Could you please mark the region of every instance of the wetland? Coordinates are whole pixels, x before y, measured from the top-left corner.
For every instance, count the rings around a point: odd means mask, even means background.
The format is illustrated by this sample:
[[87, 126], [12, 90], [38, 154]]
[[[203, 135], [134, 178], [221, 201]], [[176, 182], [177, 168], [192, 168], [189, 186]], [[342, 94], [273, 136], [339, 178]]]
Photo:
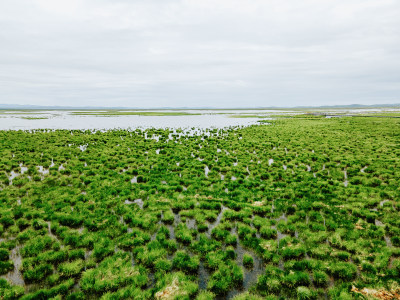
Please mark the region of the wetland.
[[[365, 299], [385, 294], [390, 299], [398, 299], [400, 291], [400, 118], [345, 117], [329, 118], [323, 115], [284, 114], [284, 117], [272, 118], [255, 110], [232, 117], [232, 112], [210, 115], [189, 111], [162, 115], [158, 114], [86, 113], [49, 112], [42, 114], [1, 116], [0, 149], [0, 299], [333, 299]], [[55, 118], [64, 119], [62, 125], [43, 127], [34, 122], [47, 122]], [[4, 121], [11, 118], [22, 124], [22, 130]], [[150, 126], [154, 117], [164, 126]], [[168, 126], [174, 123], [184, 126]]]

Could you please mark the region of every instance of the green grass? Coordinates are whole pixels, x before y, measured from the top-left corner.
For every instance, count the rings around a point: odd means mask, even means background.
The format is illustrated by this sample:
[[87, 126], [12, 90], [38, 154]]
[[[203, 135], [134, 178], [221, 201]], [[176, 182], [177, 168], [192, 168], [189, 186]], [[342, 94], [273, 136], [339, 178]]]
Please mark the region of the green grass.
[[[400, 196], [398, 184], [400, 176], [400, 120], [395, 118], [327, 118], [304, 114], [298, 117], [277, 118], [265, 125], [236, 128], [203, 130], [198, 136], [176, 135], [169, 129], [117, 130], [95, 133], [77, 130], [0, 131], [0, 272], [6, 280], [0, 280], [0, 298], [17, 298], [24, 295], [25, 299], [49, 298], [82, 299], [162, 299], [168, 295], [182, 299], [210, 299], [236, 294], [238, 299], [318, 299], [326, 296], [330, 299], [348, 299], [360, 297], [351, 287], [379, 289], [394, 293], [400, 284]], [[20, 287], [13, 286], [15, 277], [26, 284]], [[85, 151], [79, 150], [78, 145], [88, 145]], [[41, 174], [38, 166], [43, 166], [47, 171]], [[144, 138], [157, 135], [159, 140]], [[205, 176], [206, 165], [210, 172]], [[345, 187], [345, 171], [348, 183]]]
[[89, 116], [127, 116], [131, 115], [142, 116], [183, 116], [202, 115], [199, 113], [191, 113], [175, 111], [174, 112], [158, 111], [135, 111], [137, 112], [129, 111], [109, 111], [105, 112], [99, 111], [75, 111], [71, 112], [72, 115]]
[[49, 119], [46, 117], [20, 117], [21, 119], [32, 120], [36, 120]]
[[246, 114], [237, 114], [233, 115], [229, 115], [230, 118], [269, 118], [272, 116], [268, 115], [262, 115]]

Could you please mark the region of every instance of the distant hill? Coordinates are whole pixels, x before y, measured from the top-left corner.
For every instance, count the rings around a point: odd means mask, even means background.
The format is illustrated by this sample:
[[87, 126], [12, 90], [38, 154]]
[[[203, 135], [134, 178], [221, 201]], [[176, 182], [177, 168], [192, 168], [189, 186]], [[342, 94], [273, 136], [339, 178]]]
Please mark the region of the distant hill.
[[383, 107], [385, 108], [396, 107], [400, 108], [400, 103], [398, 104], [382, 104], [366, 105], [358, 104], [344, 105], [322, 106], [305, 106], [283, 107], [272, 106], [268, 107], [239, 107], [235, 108], [213, 107], [163, 107], [157, 108], [135, 107], [115, 107], [93, 106], [51, 106], [29, 105], [7, 104], [0, 104], [0, 109], [7, 110], [21, 110], [25, 109], [32, 110], [93, 110], [102, 109], [111, 110], [115, 109], [124, 110], [128, 109], [135, 110], [177, 110], [200, 109], [208, 109], [212, 110], [225, 109], [233, 110], [236, 109], [240, 110], [249, 109], [312, 109], [325, 109], [346, 108], [350, 109], [365, 108], [378, 108]]
[[378, 104], [368, 105], [356, 104], [353, 104], [349, 105], [342, 105], [324, 106], [297, 106], [292, 108], [369, 108], [388, 107], [400, 107], [400, 104]]

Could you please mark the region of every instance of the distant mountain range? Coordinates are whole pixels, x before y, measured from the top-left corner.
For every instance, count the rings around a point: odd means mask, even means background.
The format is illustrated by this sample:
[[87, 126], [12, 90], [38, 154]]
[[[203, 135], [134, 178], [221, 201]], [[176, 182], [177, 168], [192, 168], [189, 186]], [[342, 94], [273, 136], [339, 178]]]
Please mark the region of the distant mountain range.
[[352, 109], [363, 108], [382, 108], [399, 107], [400, 109], [400, 104], [382, 104], [366, 105], [358, 104], [344, 105], [322, 106], [305, 106], [283, 107], [272, 106], [268, 107], [239, 107], [235, 108], [213, 107], [164, 107], [156, 108], [134, 107], [115, 107], [93, 106], [84, 106], [80, 107], [76, 106], [51, 106], [29, 105], [7, 104], [0, 104], [0, 109], [7, 110], [21, 110], [25, 109], [34, 110], [96, 110], [100, 109], [113, 110], [117, 109], [122, 110], [130, 109], [133, 110], [174, 110], [203, 109], [215, 110], [224, 109], [228, 110], [261, 109], [319, 109], [346, 108]]

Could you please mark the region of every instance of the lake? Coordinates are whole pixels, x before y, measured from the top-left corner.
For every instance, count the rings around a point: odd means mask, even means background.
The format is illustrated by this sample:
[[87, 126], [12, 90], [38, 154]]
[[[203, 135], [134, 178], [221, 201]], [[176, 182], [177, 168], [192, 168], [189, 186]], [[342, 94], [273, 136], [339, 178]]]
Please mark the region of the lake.
[[[88, 129], [92, 130], [123, 129], [148, 128], [152, 127], [159, 128], [191, 128], [193, 127], [201, 129], [210, 128], [222, 128], [232, 126], [247, 126], [257, 124], [260, 118], [251, 116], [241, 117], [245, 114], [258, 114], [261, 112], [252, 110], [244, 111], [210, 111], [206, 110], [196, 111], [191, 110], [176, 112], [179, 113], [188, 113], [185, 115], [165, 115], [160, 116], [144, 115], [96, 115], [107, 112], [98, 110], [94, 111], [61, 111], [53, 110], [51, 111], [3, 111], [0, 115], [0, 130], [22, 130], [45, 129], [75, 129], [84, 130]], [[132, 110], [122, 112], [124, 113], [134, 112]], [[163, 111], [160, 113], [171, 112], [175, 111]], [[76, 113], [83, 113], [83, 115], [76, 115]], [[267, 113], [263, 110], [263, 114]], [[143, 114], [143, 111], [138, 112]]]

